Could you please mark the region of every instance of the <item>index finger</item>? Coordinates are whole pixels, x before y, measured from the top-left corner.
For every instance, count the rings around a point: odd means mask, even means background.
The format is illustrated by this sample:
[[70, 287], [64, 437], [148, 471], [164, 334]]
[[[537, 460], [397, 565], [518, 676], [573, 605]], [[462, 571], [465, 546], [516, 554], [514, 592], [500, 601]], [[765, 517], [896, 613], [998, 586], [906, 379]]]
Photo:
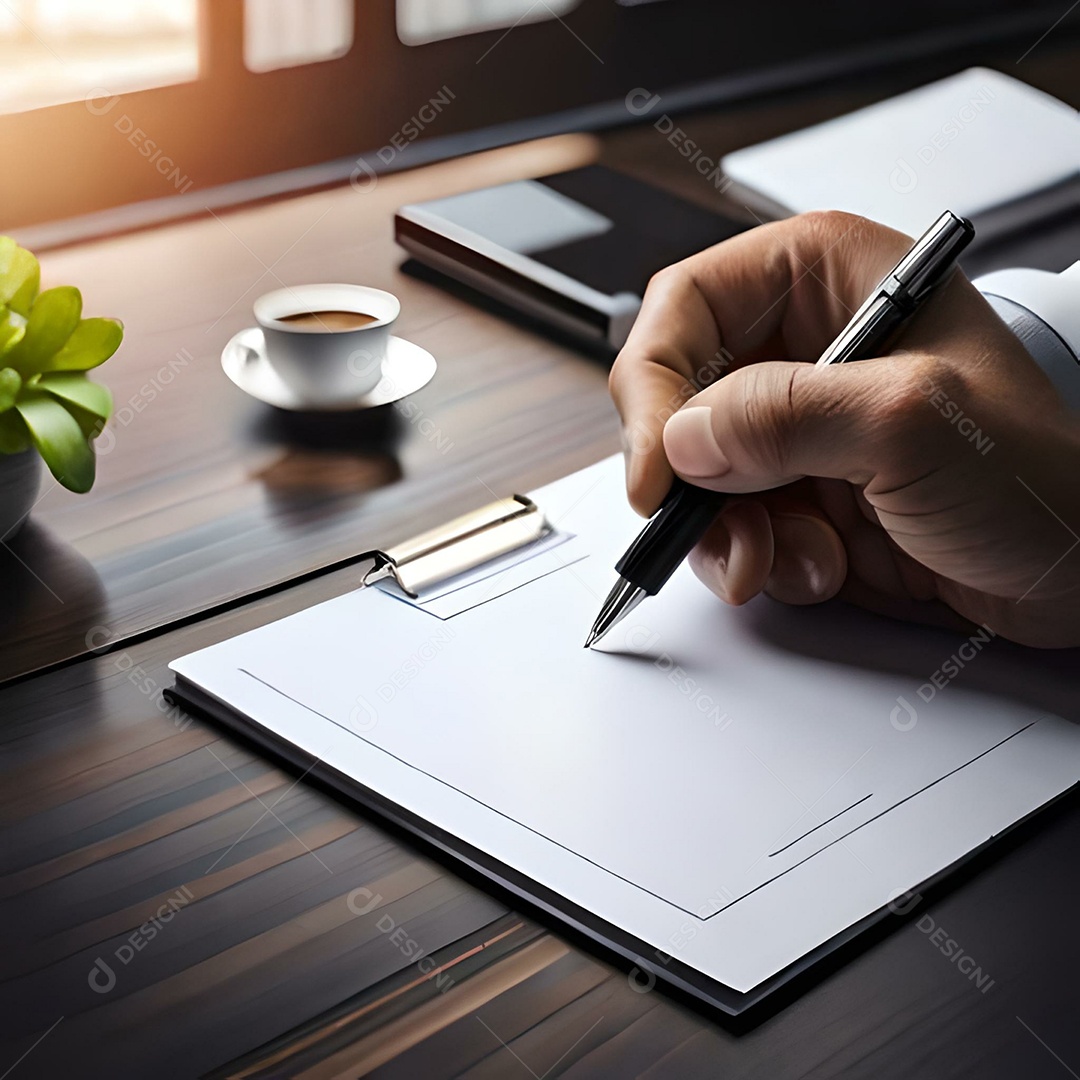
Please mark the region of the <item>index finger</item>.
[[903, 234], [852, 215], [828, 212], [807, 214], [751, 229], [659, 272], [649, 283], [638, 318], [612, 369], [608, 385], [623, 422], [629, 500], [637, 511], [647, 516], [657, 509], [674, 477], [663, 451], [662, 430], [667, 420], [689, 398], [732, 367], [763, 358], [814, 360], [834, 338], [873, 286], [911, 243]]

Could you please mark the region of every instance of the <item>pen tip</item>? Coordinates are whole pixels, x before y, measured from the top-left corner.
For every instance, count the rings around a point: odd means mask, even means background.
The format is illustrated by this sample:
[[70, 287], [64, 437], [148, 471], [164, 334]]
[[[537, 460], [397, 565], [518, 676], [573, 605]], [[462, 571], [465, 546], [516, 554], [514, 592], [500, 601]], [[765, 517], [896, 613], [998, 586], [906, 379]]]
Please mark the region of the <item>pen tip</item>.
[[583, 647], [587, 649], [592, 645], [596, 638], [595, 632], [590, 632], [585, 642]]

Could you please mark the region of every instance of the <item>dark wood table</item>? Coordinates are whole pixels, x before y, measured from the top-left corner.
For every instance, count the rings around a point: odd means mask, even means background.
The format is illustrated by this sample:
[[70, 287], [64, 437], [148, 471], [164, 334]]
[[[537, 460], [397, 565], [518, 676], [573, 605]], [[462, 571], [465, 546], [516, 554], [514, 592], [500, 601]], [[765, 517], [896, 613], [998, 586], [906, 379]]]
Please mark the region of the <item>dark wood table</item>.
[[[0, 820], [0, 1077], [244, 1075], [783, 1077], [1066, 1077], [1080, 1070], [1077, 994], [1080, 807], [1071, 799], [1045, 814], [911, 914], [897, 918], [747, 1024], [725, 1024], [659, 992], [640, 993], [624, 973], [261, 755], [163, 703], [169, 659], [354, 587], [349, 558], [512, 490], [528, 489], [598, 459], [619, 446], [604, 364], [402, 269], [388, 231], [391, 211], [401, 203], [600, 159], [711, 206], [722, 199], [651, 127], [547, 140], [387, 177], [368, 193], [339, 188], [45, 254], [46, 280], [78, 282], [90, 313], [117, 314], [129, 327], [124, 349], [102, 372], [119, 405], [94, 493], [80, 500], [48, 485], [27, 529], [0, 551], [4, 595], [0, 642], [0, 744], [3, 750]], [[359, 280], [395, 290], [403, 299], [402, 333], [434, 351], [441, 367], [410, 418], [392, 409], [331, 424], [271, 416], [228, 384], [217, 363], [223, 341], [249, 321], [251, 298], [283, 282]], [[685, 119], [692, 137], [719, 152], [851, 108], [934, 74], [911, 70], [862, 83], [779, 97]], [[970, 271], [1019, 262], [1059, 269], [1076, 257], [1080, 225], [1075, 216], [978, 254]], [[1046, 45], [1021, 74], [1061, 97], [1076, 99], [1077, 50]], [[929, 938], [926, 916], [978, 962], [993, 984], [980, 990]], [[386, 931], [388, 915], [438, 967], [428, 972]], [[384, 896], [378, 911], [363, 910], [370, 892]]]

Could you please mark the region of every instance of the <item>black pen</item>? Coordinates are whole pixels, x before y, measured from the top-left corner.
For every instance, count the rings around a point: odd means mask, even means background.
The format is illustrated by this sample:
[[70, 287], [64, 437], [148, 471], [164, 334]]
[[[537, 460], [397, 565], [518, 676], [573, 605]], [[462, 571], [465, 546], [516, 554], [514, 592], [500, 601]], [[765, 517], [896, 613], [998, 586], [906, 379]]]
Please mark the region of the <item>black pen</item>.
[[[817, 361], [818, 367], [879, 356], [887, 341], [941, 283], [950, 276], [959, 255], [975, 235], [970, 221], [946, 211], [915, 243], [872, 292], [839, 335]], [[656, 595], [708, 529], [727, 499], [727, 494], [701, 488], [676, 478], [663, 504], [615, 566], [619, 577], [604, 603], [586, 641], [586, 648], [597, 642], [647, 596]]]

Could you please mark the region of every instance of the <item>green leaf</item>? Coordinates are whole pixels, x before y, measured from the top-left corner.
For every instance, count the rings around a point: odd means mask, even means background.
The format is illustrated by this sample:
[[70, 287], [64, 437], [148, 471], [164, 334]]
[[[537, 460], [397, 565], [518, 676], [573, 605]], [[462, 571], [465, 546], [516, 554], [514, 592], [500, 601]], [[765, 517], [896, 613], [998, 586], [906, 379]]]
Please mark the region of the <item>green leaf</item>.
[[79, 324], [82, 304], [80, 291], [72, 286], [62, 286], [41, 292], [30, 310], [24, 335], [5, 355], [5, 364], [19, 371], [24, 379], [45, 369], [50, 361], [63, 347]]
[[31, 442], [25, 423], [17, 411], [12, 410], [5, 413], [0, 413], [0, 454], [15, 454], [30, 448]]
[[[91, 381], [80, 372], [44, 374], [34, 383], [34, 388], [45, 391], [65, 402], [73, 403], [102, 420], [108, 419], [112, 410], [112, 396], [107, 388]], [[0, 397], [0, 408], [2, 408], [2, 397]], [[0, 372], [0, 378], [5, 373]]]
[[100, 436], [106, 424], [106, 419], [96, 414], [83, 409], [70, 402], [65, 402], [65, 407], [78, 424], [84, 435], [91, 443]]
[[80, 321], [63, 347], [38, 370], [61, 371], [85, 371], [101, 364], [115, 353], [123, 338], [123, 327], [119, 321], [107, 318], [88, 318]]
[[31, 252], [18, 246], [14, 240], [9, 237], [0, 237], [0, 306], [8, 306], [23, 316], [27, 315], [37, 295], [40, 281], [40, 268], [37, 260]]
[[22, 380], [18, 373], [10, 368], [2, 368], [0, 372], [0, 414], [4, 413], [11, 409], [22, 386]]
[[73, 492], [82, 493], [90, 489], [95, 479], [95, 456], [90, 444], [76, 420], [59, 401], [45, 393], [30, 390], [16, 405], [16, 409], [24, 420], [34, 444], [57, 481]]
[[4, 309], [0, 317], [0, 359], [23, 336], [25, 327], [25, 319], [10, 309]]

